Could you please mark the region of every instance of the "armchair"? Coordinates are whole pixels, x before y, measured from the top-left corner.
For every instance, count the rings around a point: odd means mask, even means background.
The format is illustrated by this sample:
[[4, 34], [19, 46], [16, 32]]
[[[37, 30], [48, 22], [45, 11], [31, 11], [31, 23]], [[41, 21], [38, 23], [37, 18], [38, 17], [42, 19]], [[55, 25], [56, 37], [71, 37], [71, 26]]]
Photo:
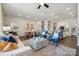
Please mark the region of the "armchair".
[[43, 31], [40, 35], [42, 35], [40, 36], [46, 38], [47, 36], [47, 31]]
[[48, 38], [49, 42], [52, 41], [52, 42], [56, 43], [57, 47], [60, 42], [60, 36], [58, 32], [54, 32], [54, 34], [49, 36]]

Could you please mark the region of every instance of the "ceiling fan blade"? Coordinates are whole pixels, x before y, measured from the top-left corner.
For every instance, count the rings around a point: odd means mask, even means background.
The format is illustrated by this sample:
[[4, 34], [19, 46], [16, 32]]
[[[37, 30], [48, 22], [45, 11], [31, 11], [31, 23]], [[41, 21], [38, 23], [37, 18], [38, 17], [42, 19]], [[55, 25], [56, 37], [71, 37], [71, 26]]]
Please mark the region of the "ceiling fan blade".
[[39, 5], [37, 9], [40, 9], [41, 5]]
[[45, 3], [44, 2], [44, 6], [48, 8], [50, 6], [48, 5]]

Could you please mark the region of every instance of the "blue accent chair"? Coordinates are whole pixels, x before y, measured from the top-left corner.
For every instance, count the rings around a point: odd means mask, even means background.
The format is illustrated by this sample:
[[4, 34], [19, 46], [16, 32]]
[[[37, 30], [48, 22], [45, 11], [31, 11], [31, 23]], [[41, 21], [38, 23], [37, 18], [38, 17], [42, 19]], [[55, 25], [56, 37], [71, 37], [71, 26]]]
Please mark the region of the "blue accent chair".
[[60, 36], [58, 32], [54, 32], [54, 34], [49, 36], [48, 39], [49, 41], [54, 42], [58, 47], [58, 45], [60, 42]]
[[46, 38], [47, 37], [47, 33], [48, 32], [44, 31], [39, 35], [42, 37]]
[[62, 30], [61, 32], [59, 32], [60, 39], [63, 39], [63, 36], [64, 34]]

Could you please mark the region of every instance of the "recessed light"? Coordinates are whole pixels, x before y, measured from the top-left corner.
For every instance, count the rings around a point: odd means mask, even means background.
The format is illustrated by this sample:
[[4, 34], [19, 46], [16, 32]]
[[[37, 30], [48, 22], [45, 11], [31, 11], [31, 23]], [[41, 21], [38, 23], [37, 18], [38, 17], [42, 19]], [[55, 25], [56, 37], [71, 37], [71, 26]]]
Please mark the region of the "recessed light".
[[69, 9], [71, 8], [67, 8], [67, 11], [71, 10]]

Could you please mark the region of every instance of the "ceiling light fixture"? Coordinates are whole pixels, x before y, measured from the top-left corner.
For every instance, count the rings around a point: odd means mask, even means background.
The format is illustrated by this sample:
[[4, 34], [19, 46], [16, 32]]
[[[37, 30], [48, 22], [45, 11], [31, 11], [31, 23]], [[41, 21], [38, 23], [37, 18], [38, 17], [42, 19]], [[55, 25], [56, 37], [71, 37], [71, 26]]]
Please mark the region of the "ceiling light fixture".
[[49, 5], [45, 3], [40, 3], [38, 7], [36, 8], [39, 9], [40, 9], [41, 6], [46, 6], [44, 7], [49, 8]]
[[71, 8], [67, 8], [67, 11], [71, 10], [69, 9]]

